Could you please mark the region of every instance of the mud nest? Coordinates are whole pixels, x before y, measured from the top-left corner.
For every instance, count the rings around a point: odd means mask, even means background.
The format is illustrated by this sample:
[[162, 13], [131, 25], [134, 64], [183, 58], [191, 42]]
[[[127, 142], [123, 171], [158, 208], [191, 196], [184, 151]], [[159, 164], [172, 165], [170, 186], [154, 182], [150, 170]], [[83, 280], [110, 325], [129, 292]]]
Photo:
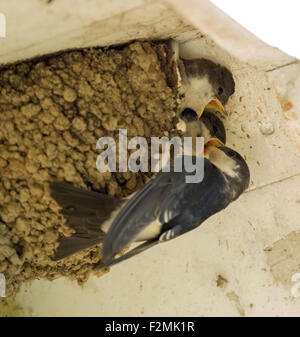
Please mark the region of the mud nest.
[[175, 68], [171, 60], [171, 52], [166, 43], [135, 42], [121, 48], [104, 50], [95, 48], [66, 52], [56, 55], [3, 67], [0, 71], [0, 270], [7, 278], [7, 295], [15, 294], [23, 282], [41, 278], [51, 280], [63, 276], [76, 280], [82, 285], [93, 271], [93, 267], [101, 258], [101, 250], [97, 247], [82, 252], [59, 262], [54, 262], [50, 259], [58, 245], [59, 236], [71, 234], [71, 229], [66, 226], [64, 218], [59, 213], [59, 207], [49, 195], [49, 182], [57, 181], [70, 183], [75, 186], [102, 192], [119, 197], [128, 195], [142, 186], [148, 175], [144, 173], [99, 173], [96, 168], [96, 158], [99, 153], [96, 149], [96, 143], [100, 136], [117, 137], [119, 128], [127, 128], [129, 136], [145, 136], [149, 141], [151, 136], [162, 136], [175, 134], [176, 117], [174, 117], [177, 97]]

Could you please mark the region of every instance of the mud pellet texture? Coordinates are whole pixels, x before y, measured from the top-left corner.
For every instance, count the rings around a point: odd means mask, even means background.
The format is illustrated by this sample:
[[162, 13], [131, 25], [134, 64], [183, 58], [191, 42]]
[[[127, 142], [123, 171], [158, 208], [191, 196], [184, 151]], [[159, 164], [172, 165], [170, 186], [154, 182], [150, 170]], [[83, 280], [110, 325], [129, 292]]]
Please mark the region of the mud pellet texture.
[[[96, 168], [96, 158], [99, 153], [96, 149], [97, 139], [102, 136], [112, 136], [116, 139], [119, 128], [127, 128], [129, 136], [145, 136], [149, 141], [151, 136], [165, 136], [167, 132], [174, 133], [176, 120], [174, 116], [177, 96], [175, 81], [176, 76], [170, 63], [170, 53], [166, 44], [162, 43], [136, 42], [121, 48], [104, 50], [97, 48], [67, 52], [57, 55], [8, 66], [0, 70], [0, 249], [0, 272], [5, 274], [7, 281], [7, 295], [15, 294], [22, 283], [39, 278], [52, 280], [62, 275], [77, 280], [80, 284], [84, 283], [93, 271], [93, 267], [102, 258], [99, 247], [89, 249], [59, 262], [54, 262], [50, 259], [58, 245], [58, 237], [64, 235], [71, 235], [72, 231], [68, 228], [56, 202], [49, 195], [49, 182], [58, 181], [120, 197], [128, 195], [143, 185], [149, 173], [99, 173]], [[99, 276], [104, 272], [98, 272]]]

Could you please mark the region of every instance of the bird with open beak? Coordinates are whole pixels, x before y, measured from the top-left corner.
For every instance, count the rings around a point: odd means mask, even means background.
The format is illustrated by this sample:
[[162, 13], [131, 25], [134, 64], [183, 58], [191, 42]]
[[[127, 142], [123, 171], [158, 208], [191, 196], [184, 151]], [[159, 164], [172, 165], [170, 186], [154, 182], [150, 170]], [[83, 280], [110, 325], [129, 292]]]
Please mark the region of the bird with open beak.
[[180, 114], [180, 121], [177, 126], [177, 128], [184, 132], [184, 136], [197, 137], [204, 137], [205, 142], [212, 138], [218, 138], [224, 144], [226, 144], [226, 133], [224, 125], [221, 119], [213, 112], [206, 109], [201, 112], [200, 119], [198, 114], [193, 109], [189, 108], [185, 108]]
[[[86, 248], [102, 243], [102, 262], [95, 268], [100, 269], [114, 265], [158, 244], [175, 238], [198, 227], [209, 217], [227, 207], [230, 203], [238, 198], [248, 186], [250, 174], [245, 160], [235, 151], [227, 147], [217, 138], [212, 138], [205, 143], [204, 178], [200, 183], [187, 184], [185, 178], [188, 172], [160, 172], [146, 183], [130, 200], [120, 200], [101, 193], [84, 190], [60, 183], [52, 183], [50, 187], [52, 196], [62, 208], [62, 213], [67, 218], [69, 226], [77, 231], [71, 236], [62, 238], [54, 259], [59, 260]], [[116, 257], [125, 247], [134, 242], [144, 242], [120, 257]]]
[[235, 85], [232, 75], [228, 69], [209, 60], [205, 59], [187, 59], [179, 58], [178, 46], [175, 42], [174, 52], [174, 57], [177, 67], [180, 80], [179, 94], [181, 98], [179, 121], [177, 128], [183, 131], [185, 135], [203, 137], [207, 140], [212, 137], [218, 137], [225, 145], [226, 139], [225, 128], [217, 114], [224, 115], [225, 111], [224, 106], [227, 102], [230, 96], [234, 93]]
[[226, 68], [209, 60], [201, 58], [199, 59], [185, 59], [181, 58], [176, 61], [181, 79], [180, 83], [179, 93], [182, 98], [182, 101], [179, 108], [182, 110], [188, 107], [198, 112], [199, 118], [204, 110], [205, 109], [215, 109], [220, 112], [224, 112], [224, 106], [227, 102], [230, 96], [234, 93], [235, 85], [231, 72]]

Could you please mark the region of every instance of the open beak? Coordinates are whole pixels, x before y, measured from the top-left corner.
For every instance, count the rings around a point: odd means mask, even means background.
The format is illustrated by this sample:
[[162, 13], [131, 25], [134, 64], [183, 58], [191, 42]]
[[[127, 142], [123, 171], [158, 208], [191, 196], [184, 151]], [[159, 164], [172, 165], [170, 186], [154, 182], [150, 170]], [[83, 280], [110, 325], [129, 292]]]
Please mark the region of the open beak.
[[205, 109], [212, 109], [216, 110], [221, 113], [224, 114], [224, 107], [220, 100], [216, 98], [213, 98], [209, 100], [207, 104], [203, 106], [201, 110], [197, 113], [199, 119], [200, 119]]
[[212, 150], [216, 150], [219, 147], [225, 146], [225, 145], [222, 141], [215, 137], [211, 138], [204, 144], [204, 157], [208, 158], [207, 157], [209, 156], [209, 152]]

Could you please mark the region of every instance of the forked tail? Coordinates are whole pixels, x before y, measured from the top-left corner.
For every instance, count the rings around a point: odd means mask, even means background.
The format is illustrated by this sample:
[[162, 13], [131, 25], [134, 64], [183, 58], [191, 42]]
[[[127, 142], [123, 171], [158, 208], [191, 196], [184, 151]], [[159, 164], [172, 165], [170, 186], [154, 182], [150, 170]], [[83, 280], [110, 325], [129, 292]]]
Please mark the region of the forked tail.
[[101, 229], [101, 225], [105, 222], [109, 220], [113, 212], [122, 205], [122, 200], [100, 193], [74, 187], [70, 185], [62, 183], [52, 183], [50, 185], [51, 195], [62, 209], [61, 212], [67, 220], [67, 225], [76, 231], [71, 237], [61, 237], [59, 246], [53, 259], [56, 261], [67, 257], [77, 252], [94, 246], [103, 241], [105, 234]]

